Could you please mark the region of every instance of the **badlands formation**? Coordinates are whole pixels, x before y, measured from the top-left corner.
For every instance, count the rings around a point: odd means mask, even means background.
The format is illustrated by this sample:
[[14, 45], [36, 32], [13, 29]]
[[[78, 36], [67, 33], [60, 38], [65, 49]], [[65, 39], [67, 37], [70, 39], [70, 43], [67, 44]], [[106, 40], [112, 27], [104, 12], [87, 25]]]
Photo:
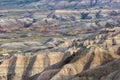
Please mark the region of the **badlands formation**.
[[0, 80], [120, 80], [120, 9], [120, 0], [0, 0]]
[[[101, 29], [93, 34], [85, 37], [81, 37], [66, 39], [62, 39], [56, 38], [50, 39], [44, 43], [43, 42], [44, 46], [41, 45], [42, 48], [41, 49], [33, 48], [32, 50], [34, 54], [31, 56], [24, 56], [24, 54], [20, 55], [21, 54], [17, 54], [11, 57], [7, 57], [4, 61], [1, 61], [0, 66], [0, 80], [119, 80], [120, 78], [120, 52], [120, 27], [115, 27], [113, 28], [106, 28]], [[26, 53], [29, 53], [30, 50], [26, 50]]]
[[83, 8], [81, 9], [95, 7], [111, 8], [115, 9], [115, 8], [119, 9], [120, 7], [120, 0], [11, 0], [13, 1], [9, 0], [0, 0], [0, 9], [5, 9], [3, 8], [12, 9], [16, 8], [14, 9], [20, 8], [24, 9], [25, 8], [30, 8], [28, 9], [33, 8], [38, 8], [47, 10], [50, 9], [78, 9]]

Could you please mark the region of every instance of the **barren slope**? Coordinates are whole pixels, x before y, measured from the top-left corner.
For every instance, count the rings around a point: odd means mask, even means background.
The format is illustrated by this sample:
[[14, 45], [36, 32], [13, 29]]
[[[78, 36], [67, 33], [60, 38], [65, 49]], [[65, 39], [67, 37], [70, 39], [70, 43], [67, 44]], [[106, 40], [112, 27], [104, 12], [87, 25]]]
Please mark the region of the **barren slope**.
[[[90, 36], [86, 38], [80, 38], [68, 39], [62, 43], [56, 46], [57, 47], [53, 46], [53, 48], [46, 48], [45, 50], [41, 51], [41, 50], [36, 53], [32, 56], [24, 56], [19, 54], [7, 59], [0, 63], [0, 70], [1, 80], [47, 80], [69, 80], [73, 79], [78, 80], [88, 80], [86, 79], [95, 80], [106, 80], [110, 79], [115, 80], [119, 80], [119, 70], [120, 62], [119, 58], [120, 50], [120, 27], [116, 27], [111, 29], [109, 28], [101, 30], [100, 33], [95, 34]], [[52, 44], [54, 44], [57, 42], [54, 43], [54, 40], [52, 40], [50, 42], [46, 42], [46, 45], [50, 45], [52, 41]]]

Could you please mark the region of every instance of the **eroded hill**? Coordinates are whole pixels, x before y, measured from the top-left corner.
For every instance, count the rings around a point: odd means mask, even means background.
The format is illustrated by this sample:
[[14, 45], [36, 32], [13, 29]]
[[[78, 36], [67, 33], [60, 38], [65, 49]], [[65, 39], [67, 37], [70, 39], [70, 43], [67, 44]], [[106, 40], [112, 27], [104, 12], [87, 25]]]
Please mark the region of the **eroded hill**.
[[120, 62], [119, 58], [120, 52], [120, 13], [119, 9], [104, 9], [98, 10], [100, 9], [76, 10], [66, 10], [42, 11], [39, 9], [20, 9], [18, 10], [0, 10], [0, 80], [119, 80], [119, 67]]
[[[0, 70], [1, 80], [72, 80], [70, 79], [77, 80], [89, 80], [87, 79], [94, 80], [119, 80], [119, 67], [120, 61], [119, 57], [120, 53], [120, 27], [114, 27], [116, 28], [111, 28], [101, 29], [99, 33], [96, 33], [93, 35], [88, 36], [84, 38], [78, 38], [61, 40], [59, 39], [51, 39], [44, 43], [44, 47], [45, 45], [49, 48], [39, 49], [38, 47], [38, 50], [31, 56], [26, 56], [22, 54], [17, 54], [9, 58], [9, 57], [2, 61], [0, 65]], [[48, 45], [51, 45], [51, 47], [48, 47]], [[59, 42], [59, 44], [56, 43]]]
[[0, 0], [0, 8], [3, 9], [7, 8], [8, 9], [23, 8], [21, 9], [26, 8], [37, 8], [50, 10], [49, 9], [51, 10], [56, 9], [74, 9], [89, 8], [99, 7], [108, 8], [112, 8], [116, 9], [115, 8], [119, 9], [120, 8], [119, 3], [120, 5], [120, 1], [118, 0], [11, 0], [13, 1], [9, 0]]

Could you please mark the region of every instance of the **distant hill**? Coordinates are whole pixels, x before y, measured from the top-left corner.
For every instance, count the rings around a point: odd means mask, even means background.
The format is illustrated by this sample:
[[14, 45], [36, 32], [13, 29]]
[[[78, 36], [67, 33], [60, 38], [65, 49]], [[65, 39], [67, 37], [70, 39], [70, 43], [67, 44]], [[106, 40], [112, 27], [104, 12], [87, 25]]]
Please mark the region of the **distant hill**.
[[111, 8], [115, 9], [115, 8], [119, 9], [120, 7], [120, 0], [11, 0], [13, 1], [9, 0], [0, 0], [0, 7], [1, 9], [5, 8], [9, 8], [7, 9], [12, 8], [34, 8], [49, 9], [73, 9], [88, 8], [97, 8], [95, 7], [100, 8], [98, 7], [102, 8], [100, 7], [105, 8]]

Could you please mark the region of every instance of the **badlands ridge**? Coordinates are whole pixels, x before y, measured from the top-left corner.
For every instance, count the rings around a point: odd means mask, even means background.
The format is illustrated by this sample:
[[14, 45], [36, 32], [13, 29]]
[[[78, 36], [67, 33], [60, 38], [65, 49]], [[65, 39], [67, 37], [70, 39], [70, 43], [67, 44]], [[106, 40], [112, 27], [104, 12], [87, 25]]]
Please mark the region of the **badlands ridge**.
[[[120, 52], [120, 27], [115, 27], [113, 28], [108, 28], [99, 30], [99, 32], [95, 32], [95, 33], [86, 37], [80, 37], [68, 39], [61, 39], [57, 38], [48, 40], [44, 45], [46, 46], [46, 48], [38, 49], [32, 49], [35, 51], [33, 55], [31, 56], [25, 56], [18, 54], [6, 59], [0, 63], [0, 80], [119, 80], [120, 78]], [[29, 51], [30, 50], [26, 51], [29, 52]], [[51, 44], [52, 42], [52, 46]]]

